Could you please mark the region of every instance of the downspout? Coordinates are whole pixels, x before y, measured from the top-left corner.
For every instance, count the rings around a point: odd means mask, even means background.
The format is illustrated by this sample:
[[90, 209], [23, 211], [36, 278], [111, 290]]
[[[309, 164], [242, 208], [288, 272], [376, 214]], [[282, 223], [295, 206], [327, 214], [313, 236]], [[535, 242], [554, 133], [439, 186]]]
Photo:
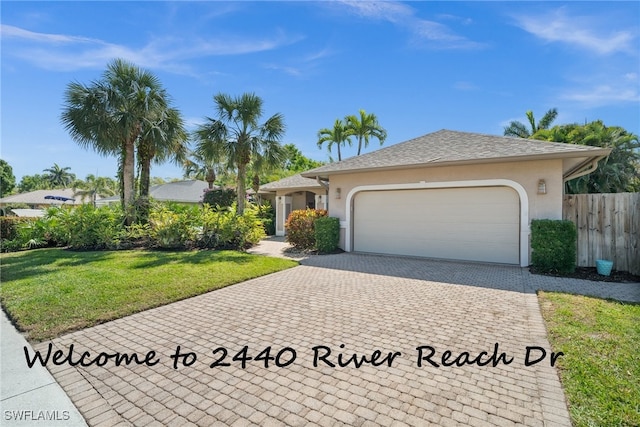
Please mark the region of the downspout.
[[[599, 156], [599, 157], [591, 159], [586, 169], [582, 170], [579, 172], [572, 172], [568, 175], [563, 178], [563, 184], [570, 180], [586, 175], [593, 172], [597, 169], [599, 161], [608, 156]], [[581, 165], [575, 168], [574, 167], [574, 171], [579, 170], [585, 166], [586, 162]]]

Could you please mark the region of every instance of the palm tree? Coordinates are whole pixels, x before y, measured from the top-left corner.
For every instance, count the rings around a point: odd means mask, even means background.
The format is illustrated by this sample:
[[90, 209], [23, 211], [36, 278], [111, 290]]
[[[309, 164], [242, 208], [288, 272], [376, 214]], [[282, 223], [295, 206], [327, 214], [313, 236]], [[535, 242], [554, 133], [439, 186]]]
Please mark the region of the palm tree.
[[539, 131], [533, 136], [535, 139], [607, 148], [611, 148], [611, 153], [604, 159], [600, 161], [598, 167], [594, 172], [566, 182], [565, 191], [570, 194], [585, 193], [611, 193], [632, 191], [637, 191], [640, 181], [640, 141], [637, 135], [631, 133], [620, 127], [614, 126], [606, 126], [600, 119], [583, 125], [571, 124], [556, 126], [550, 129]]
[[164, 108], [157, 112], [158, 116], [153, 119], [149, 124], [143, 135], [138, 139], [137, 144], [138, 161], [140, 172], [140, 181], [139, 196], [141, 199], [148, 200], [150, 187], [150, 170], [152, 161], [159, 164], [170, 160], [177, 164], [181, 164], [186, 160], [187, 152], [187, 147], [186, 142], [188, 137], [179, 111], [173, 108]]
[[253, 93], [247, 93], [235, 98], [219, 92], [214, 98], [217, 119], [207, 117], [205, 124], [199, 126], [195, 133], [196, 145], [195, 151], [200, 153], [203, 157], [211, 159], [225, 159], [227, 169], [235, 169], [237, 173], [237, 214], [242, 215], [244, 211], [246, 192], [246, 183], [247, 167], [254, 160], [260, 157], [265, 164], [276, 166], [283, 162], [283, 150], [279, 142], [284, 135], [285, 129], [284, 118], [280, 113], [276, 113], [260, 125], [259, 121], [263, 113], [263, 100]]
[[62, 115], [62, 122], [72, 137], [80, 146], [92, 148], [102, 155], [114, 155], [119, 157], [119, 176], [122, 192], [122, 200], [127, 225], [131, 224], [135, 216], [134, 208], [135, 194], [135, 149], [139, 139], [153, 128], [169, 104], [167, 95], [156, 76], [118, 58], [108, 65], [101, 80], [95, 81], [88, 86], [74, 81], [68, 85], [65, 94], [65, 102]]
[[509, 125], [504, 128], [504, 136], [511, 136], [523, 138], [529, 138], [538, 131], [548, 129], [557, 116], [558, 114], [556, 107], [548, 110], [537, 125], [532, 111], [527, 111], [526, 115], [530, 125], [530, 129], [528, 129], [526, 125], [518, 121], [511, 121]]
[[370, 137], [374, 137], [378, 139], [381, 146], [387, 137], [387, 133], [385, 129], [379, 125], [376, 115], [372, 113], [367, 115], [366, 111], [361, 109], [359, 112], [359, 117], [355, 115], [350, 115], [345, 117], [348, 132], [357, 138], [358, 142], [358, 148], [357, 155], [361, 155], [361, 150], [364, 142], [365, 149], [368, 145]]
[[336, 119], [333, 129], [326, 128], [320, 129], [317, 134], [318, 140], [317, 144], [320, 149], [323, 143], [327, 142], [328, 151], [331, 152], [331, 149], [335, 143], [338, 155], [338, 161], [341, 161], [341, 152], [340, 148], [345, 142], [351, 145], [351, 140], [350, 138], [351, 134], [342, 120]]
[[217, 176], [216, 170], [220, 168], [222, 162], [206, 158], [200, 153], [192, 151], [183, 162], [183, 169], [185, 178], [204, 180], [208, 183], [208, 189], [213, 189]]
[[98, 196], [103, 197], [107, 197], [115, 195], [117, 190], [117, 184], [113, 179], [106, 177], [97, 177], [93, 174], [89, 174], [84, 181], [77, 181], [78, 188], [74, 188], [74, 196], [80, 196], [81, 198], [90, 197], [95, 208], [96, 202]]
[[55, 164], [50, 168], [42, 170], [46, 172], [45, 179], [50, 183], [53, 188], [57, 187], [61, 187], [65, 188], [73, 182], [75, 178], [75, 174], [68, 172], [71, 168], [67, 167], [61, 168], [57, 163], [53, 163]]

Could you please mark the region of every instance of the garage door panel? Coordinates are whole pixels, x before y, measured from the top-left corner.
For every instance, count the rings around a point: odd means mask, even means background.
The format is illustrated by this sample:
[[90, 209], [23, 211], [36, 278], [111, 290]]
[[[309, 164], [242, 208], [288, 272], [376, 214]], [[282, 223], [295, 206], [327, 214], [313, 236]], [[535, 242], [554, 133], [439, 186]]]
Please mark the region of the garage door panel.
[[354, 200], [354, 251], [467, 260], [519, 264], [519, 229], [520, 223], [519, 200], [517, 193], [508, 187], [469, 188], [379, 191], [370, 191], [357, 194]]

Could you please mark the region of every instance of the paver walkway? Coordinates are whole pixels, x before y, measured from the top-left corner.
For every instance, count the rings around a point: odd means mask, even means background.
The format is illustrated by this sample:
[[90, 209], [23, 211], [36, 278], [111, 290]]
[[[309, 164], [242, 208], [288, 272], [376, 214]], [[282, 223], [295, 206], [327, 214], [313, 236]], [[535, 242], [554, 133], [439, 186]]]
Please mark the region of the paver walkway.
[[[106, 366], [71, 367], [68, 363], [48, 367], [91, 426], [132, 425], [138, 426], [229, 425], [356, 425], [487, 425], [570, 426], [569, 416], [556, 370], [549, 363], [550, 349], [534, 289], [536, 279], [522, 268], [352, 254], [307, 257], [301, 266], [63, 336], [53, 341], [53, 347], [66, 353], [73, 344], [76, 361], [83, 352], [137, 352], [143, 359], [149, 351], [157, 352], [148, 359], [156, 365], [115, 365], [111, 359]], [[544, 349], [548, 356], [540, 363], [524, 366], [527, 346]], [[356, 368], [350, 358], [354, 353], [375, 361]], [[450, 350], [450, 361], [459, 360], [462, 366], [443, 366], [442, 356]], [[177, 370], [171, 357], [178, 345], [187, 358], [178, 358]], [[238, 354], [246, 345], [249, 358], [245, 367]], [[225, 355], [226, 366], [210, 366]], [[535, 360], [543, 353], [535, 348], [530, 357]], [[461, 363], [479, 357], [481, 365]], [[48, 341], [34, 347], [46, 352]]]

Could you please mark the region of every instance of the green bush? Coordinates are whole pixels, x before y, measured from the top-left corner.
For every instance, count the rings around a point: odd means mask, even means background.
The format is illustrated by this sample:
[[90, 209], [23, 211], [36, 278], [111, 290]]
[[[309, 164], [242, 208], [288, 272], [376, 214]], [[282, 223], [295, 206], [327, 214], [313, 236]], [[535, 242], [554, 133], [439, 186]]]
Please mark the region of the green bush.
[[189, 211], [180, 213], [174, 212], [165, 207], [151, 211], [149, 216], [150, 232], [151, 241], [154, 246], [165, 249], [170, 249], [185, 248], [190, 246], [195, 243], [197, 236], [196, 219]]
[[214, 208], [227, 208], [232, 206], [237, 200], [237, 194], [235, 189], [231, 189], [219, 188], [221, 189], [210, 190], [205, 193], [203, 199], [203, 203], [208, 205]]
[[205, 205], [202, 212], [202, 230], [197, 243], [198, 247], [205, 248], [244, 249], [257, 243], [266, 236], [262, 221], [258, 216], [258, 212], [259, 208], [251, 205], [246, 205], [243, 216], [238, 216], [234, 203], [230, 208], [223, 210], [215, 210], [209, 206]]
[[123, 228], [123, 217], [121, 209], [113, 207], [94, 207], [90, 204], [85, 204], [77, 207], [70, 211], [68, 215], [63, 213], [59, 214], [61, 222], [60, 227], [67, 230], [69, 238], [68, 244], [71, 249], [81, 250], [117, 249], [117, 238]]
[[577, 231], [573, 222], [566, 220], [548, 220], [532, 220], [531, 229], [532, 266], [542, 272], [548, 272], [571, 273], [575, 271], [576, 265], [576, 247]]
[[264, 204], [257, 206], [258, 210], [257, 214], [259, 219], [262, 221], [266, 234], [267, 235], [271, 236], [275, 235], [275, 224], [276, 218], [275, 211], [269, 202], [265, 202]]
[[315, 220], [314, 225], [314, 232], [316, 244], [316, 249], [321, 253], [329, 253], [333, 252], [338, 248], [340, 231], [340, 226], [339, 219], [334, 217], [320, 217]]
[[315, 220], [318, 218], [327, 216], [327, 210], [320, 210], [306, 209], [292, 211], [285, 224], [286, 230], [287, 230], [286, 241], [296, 248], [306, 250], [314, 249], [316, 245], [315, 237], [314, 224]]
[[31, 222], [35, 220], [32, 218], [27, 218], [11, 216], [12, 217], [2, 216], [0, 218], [0, 238], [4, 240], [14, 240], [17, 236], [17, 227], [20, 223]]

